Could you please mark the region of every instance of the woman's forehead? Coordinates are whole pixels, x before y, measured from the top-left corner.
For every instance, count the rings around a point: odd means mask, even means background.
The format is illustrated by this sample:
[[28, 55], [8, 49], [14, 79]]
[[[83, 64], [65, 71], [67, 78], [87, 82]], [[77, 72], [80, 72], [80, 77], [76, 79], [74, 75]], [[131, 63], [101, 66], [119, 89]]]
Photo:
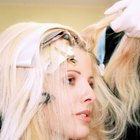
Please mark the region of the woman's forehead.
[[89, 53], [84, 50], [80, 48], [74, 48], [74, 55], [75, 63], [69, 62], [70, 61], [66, 61], [61, 65], [61, 69], [64, 71], [68, 71], [72, 70], [75, 71], [79, 71], [81, 73], [89, 73], [87, 74], [92, 75], [93, 72], [92, 61], [90, 56]]

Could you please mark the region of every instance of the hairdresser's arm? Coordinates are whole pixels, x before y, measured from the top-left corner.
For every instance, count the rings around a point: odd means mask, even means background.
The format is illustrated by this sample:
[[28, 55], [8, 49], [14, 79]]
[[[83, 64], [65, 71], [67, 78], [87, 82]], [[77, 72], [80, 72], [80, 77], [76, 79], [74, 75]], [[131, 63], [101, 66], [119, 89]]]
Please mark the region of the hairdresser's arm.
[[115, 14], [116, 13], [120, 13], [120, 16], [116, 18], [116, 19], [112, 21], [110, 25], [112, 29], [116, 32], [124, 31], [125, 32], [127, 36], [132, 37], [140, 37], [140, 0], [121, 0], [117, 2], [113, 5], [113, 6], [105, 11], [105, 15]]

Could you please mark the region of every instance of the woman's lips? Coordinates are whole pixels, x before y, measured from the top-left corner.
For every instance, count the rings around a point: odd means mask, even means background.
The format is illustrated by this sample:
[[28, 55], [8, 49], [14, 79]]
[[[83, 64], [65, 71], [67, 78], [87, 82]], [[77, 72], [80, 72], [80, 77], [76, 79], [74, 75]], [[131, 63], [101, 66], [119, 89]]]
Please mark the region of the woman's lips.
[[90, 115], [90, 111], [88, 110], [83, 110], [83, 111], [76, 113], [76, 115], [78, 118], [79, 119], [82, 121], [87, 122], [85, 123], [90, 123], [91, 120]]

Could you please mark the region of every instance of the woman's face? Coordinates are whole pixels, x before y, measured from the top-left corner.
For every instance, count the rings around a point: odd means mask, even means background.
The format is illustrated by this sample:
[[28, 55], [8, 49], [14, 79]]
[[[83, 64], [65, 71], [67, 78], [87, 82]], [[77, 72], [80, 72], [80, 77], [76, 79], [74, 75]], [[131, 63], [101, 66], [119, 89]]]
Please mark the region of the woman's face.
[[61, 67], [54, 72], [54, 74], [50, 75], [48, 79], [49, 79], [50, 85], [48, 88], [50, 95], [52, 95], [56, 98], [50, 101], [46, 107], [47, 112], [50, 116], [49, 120], [50, 126], [53, 132], [58, 133], [70, 139], [77, 139], [86, 137], [89, 133], [89, 130], [91, 118], [92, 104], [95, 97], [93, 90], [94, 82], [93, 72], [91, 60], [90, 56], [83, 50], [79, 48], [74, 48], [75, 59], [77, 60], [76, 65], [66, 62], [63, 63]]

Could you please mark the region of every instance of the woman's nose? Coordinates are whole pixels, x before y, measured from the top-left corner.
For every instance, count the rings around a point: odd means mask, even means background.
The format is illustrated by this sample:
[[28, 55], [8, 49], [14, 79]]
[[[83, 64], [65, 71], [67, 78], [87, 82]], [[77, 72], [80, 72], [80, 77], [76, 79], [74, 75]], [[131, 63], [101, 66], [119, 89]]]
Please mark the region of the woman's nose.
[[87, 83], [83, 85], [83, 91], [82, 98], [82, 102], [90, 103], [94, 101], [95, 97], [95, 94], [93, 90], [89, 84], [90, 83]]

